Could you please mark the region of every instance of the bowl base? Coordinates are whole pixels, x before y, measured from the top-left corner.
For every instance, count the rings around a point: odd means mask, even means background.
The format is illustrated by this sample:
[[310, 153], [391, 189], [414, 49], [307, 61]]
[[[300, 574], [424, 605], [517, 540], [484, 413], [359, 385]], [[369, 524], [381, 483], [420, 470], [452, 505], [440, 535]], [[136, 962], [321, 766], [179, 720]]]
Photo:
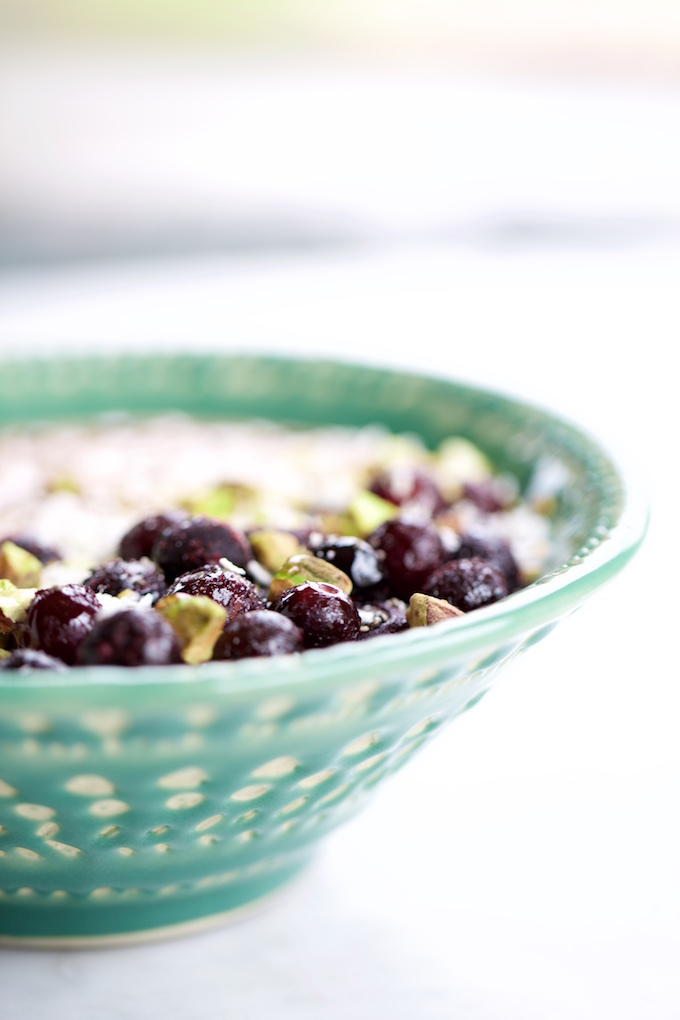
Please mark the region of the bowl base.
[[51, 949], [92, 949], [152, 942], [194, 934], [240, 920], [262, 909], [306, 868], [311, 856], [306, 855], [283, 867], [219, 888], [177, 890], [177, 894], [134, 890], [135, 895], [118, 894], [115, 902], [106, 903], [106, 897], [76, 896], [54, 898], [48, 893], [29, 905], [22, 897], [21, 909], [10, 901], [13, 897], [0, 893], [0, 947]]

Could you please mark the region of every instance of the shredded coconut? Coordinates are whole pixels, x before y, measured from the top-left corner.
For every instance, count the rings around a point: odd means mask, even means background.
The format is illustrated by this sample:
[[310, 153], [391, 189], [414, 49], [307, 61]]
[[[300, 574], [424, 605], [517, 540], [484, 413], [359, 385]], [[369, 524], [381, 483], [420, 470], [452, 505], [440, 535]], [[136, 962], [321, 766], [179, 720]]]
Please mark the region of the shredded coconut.
[[[120, 537], [143, 517], [179, 506], [190, 507], [220, 487], [240, 486], [240, 496], [228, 517], [239, 526], [274, 524], [281, 528], [297, 526], [310, 508], [341, 512], [378, 466], [424, 462], [433, 457], [417, 436], [392, 434], [381, 426], [290, 429], [267, 421], [249, 422], [206, 421], [175, 413], [142, 419], [110, 414], [94, 424], [59, 424], [41, 428], [5, 429], [0, 435], [0, 535], [26, 534], [61, 551], [65, 560], [45, 567], [42, 585], [80, 581], [93, 566], [114, 557]], [[531, 577], [537, 575], [549, 552], [549, 523], [522, 501], [512, 510], [483, 517], [473, 505], [462, 501], [456, 505], [461, 528], [489, 529], [509, 540], [516, 557]], [[479, 477], [485, 458], [467, 442], [446, 440], [448, 453], [433, 465], [440, 481], [458, 486], [461, 463], [471, 463], [475, 479]]]

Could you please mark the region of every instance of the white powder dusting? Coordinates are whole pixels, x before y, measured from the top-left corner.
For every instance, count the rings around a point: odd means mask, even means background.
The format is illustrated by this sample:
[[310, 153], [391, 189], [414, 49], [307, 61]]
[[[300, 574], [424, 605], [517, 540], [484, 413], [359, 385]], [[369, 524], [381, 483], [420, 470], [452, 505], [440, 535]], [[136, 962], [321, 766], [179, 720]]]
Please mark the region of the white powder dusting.
[[[6, 429], [0, 433], [0, 537], [23, 533], [59, 550], [66, 560], [45, 568], [42, 585], [79, 581], [91, 567], [114, 556], [121, 536], [143, 517], [200, 499], [222, 485], [240, 485], [257, 491], [256, 499], [237, 504], [229, 518], [241, 526], [270, 523], [282, 527], [296, 527], [310, 507], [341, 511], [377, 468], [404, 462], [430, 462], [441, 485], [442, 459], [438, 464], [417, 437], [391, 434], [383, 427], [290, 429], [268, 422], [202, 421], [177, 413], [143, 419], [108, 415], [96, 424], [59, 424], [40, 429]], [[472, 505], [460, 504], [461, 525], [490, 529], [509, 539], [518, 560], [534, 577], [549, 552], [549, 527], [546, 519], [521, 503], [513, 510], [483, 520]]]

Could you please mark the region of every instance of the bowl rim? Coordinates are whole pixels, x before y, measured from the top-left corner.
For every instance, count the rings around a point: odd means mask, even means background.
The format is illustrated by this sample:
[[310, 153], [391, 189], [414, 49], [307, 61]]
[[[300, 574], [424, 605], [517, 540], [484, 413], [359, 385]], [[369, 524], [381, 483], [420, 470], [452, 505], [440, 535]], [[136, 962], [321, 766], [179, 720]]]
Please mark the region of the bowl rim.
[[[126, 690], [126, 708], [150, 695], [157, 701], [159, 686], [171, 697], [189, 695], [193, 701], [210, 695], [259, 695], [299, 686], [326, 687], [331, 683], [362, 680], [396, 668], [429, 670], [459, 656], [479, 653], [541, 630], [569, 613], [625, 567], [644, 540], [649, 520], [649, 506], [636, 470], [627, 457], [567, 417], [523, 397], [485, 387], [450, 376], [419, 373], [386, 366], [335, 359], [255, 354], [248, 358], [292, 366], [309, 365], [340, 366], [361, 371], [387, 370], [391, 375], [455, 386], [457, 390], [485, 396], [531, 412], [545, 421], [567, 429], [584, 445], [605, 461], [621, 488], [621, 508], [613, 525], [592, 535], [572, 559], [498, 602], [457, 619], [382, 637], [368, 642], [354, 642], [264, 659], [249, 659], [167, 667], [80, 667], [57, 673], [46, 671], [0, 671], [0, 704], [22, 699], [22, 692], [72, 690], [103, 693], [119, 687]], [[241, 356], [236, 352], [197, 352], [179, 357], [199, 360], [207, 357], [228, 360]], [[177, 360], [177, 354], [134, 355], [125, 353], [126, 360]], [[76, 357], [40, 358], [52, 364], [88, 360]], [[2, 359], [23, 365], [23, 359]]]

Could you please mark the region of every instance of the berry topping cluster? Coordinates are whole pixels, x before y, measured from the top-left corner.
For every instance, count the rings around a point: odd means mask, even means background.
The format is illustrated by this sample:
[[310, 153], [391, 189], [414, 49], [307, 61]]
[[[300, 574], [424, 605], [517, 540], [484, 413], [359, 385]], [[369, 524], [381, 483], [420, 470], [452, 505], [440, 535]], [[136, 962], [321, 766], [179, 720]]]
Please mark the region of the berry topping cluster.
[[470, 480], [448, 494], [425, 464], [400, 463], [376, 468], [371, 477], [363, 478], [349, 506], [329, 508], [308, 505], [296, 527], [268, 523], [244, 527], [230, 519], [175, 507], [142, 518], [123, 534], [113, 556], [91, 567], [78, 583], [40, 585], [41, 572], [60, 562], [60, 553], [27, 535], [12, 534], [0, 542], [0, 670], [53, 669], [94, 665], [155, 666], [296, 653], [346, 642], [364, 641], [416, 627], [454, 620], [505, 597], [529, 581], [507, 537], [494, 530], [494, 521], [520, 502], [515, 488], [491, 475]]

